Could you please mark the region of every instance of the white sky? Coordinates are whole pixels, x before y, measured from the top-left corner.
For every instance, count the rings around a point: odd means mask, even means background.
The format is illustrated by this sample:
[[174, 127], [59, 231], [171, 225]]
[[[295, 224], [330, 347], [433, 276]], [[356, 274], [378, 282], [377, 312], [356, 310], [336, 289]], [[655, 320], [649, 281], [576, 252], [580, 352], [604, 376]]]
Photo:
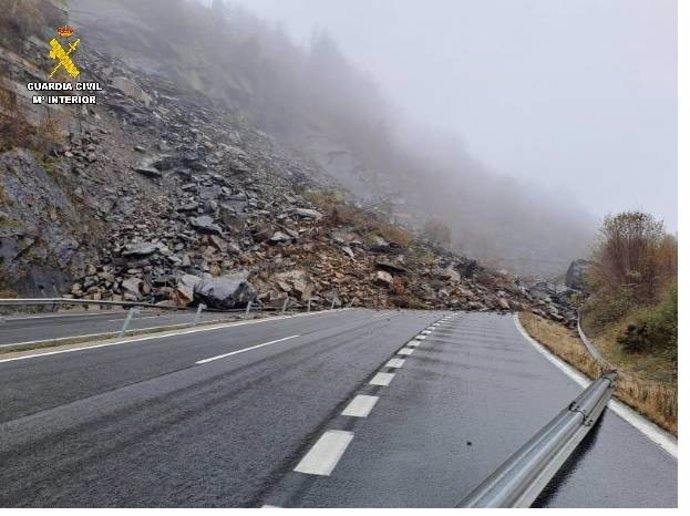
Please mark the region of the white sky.
[[299, 42], [306, 42], [315, 28], [326, 29], [340, 45], [346, 55], [376, 78], [394, 105], [419, 122], [446, 128], [463, 137], [469, 151], [478, 159], [503, 174], [540, 181], [547, 189], [560, 193], [566, 206], [570, 196], [598, 216], [626, 209], [644, 209], [664, 219], [670, 232], [677, 230], [676, 101], [676, 2], [672, 0], [236, 0], [268, 21], [279, 21]]

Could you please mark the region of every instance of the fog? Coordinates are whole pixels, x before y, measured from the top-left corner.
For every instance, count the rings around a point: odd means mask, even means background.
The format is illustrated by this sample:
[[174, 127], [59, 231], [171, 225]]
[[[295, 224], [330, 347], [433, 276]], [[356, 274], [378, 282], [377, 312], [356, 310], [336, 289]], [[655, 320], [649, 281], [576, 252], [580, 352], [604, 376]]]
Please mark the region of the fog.
[[269, 22], [280, 22], [298, 42], [307, 42], [316, 28], [329, 32], [346, 56], [373, 76], [387, 99], [423, 127], [443, 128], [462, 138], [468, 153], [492, 170], [523, 180], [535, 181], [567, 203], [579, 203], [596, 217], [629, 208], [644, 209], [663, 219], [671, 232], [677, 229], [676, 100], [676, 2], [671, 0], [584, 0], [560, 2], [549, 0], [347, 0], [237, 0]]
[[[676, 229], [676, 192], [675, 7], [672, 2], [627, 0], [562, 2], [543, 1], [397, 1], [209, 0], [73, 0], [73, 6], [101, 13], [119, 4], [132, 12], [129, 16], [109, 10], [88, 37], [105, 39], [114, 52], [163, 74], [222, 103], [277, 139], [311, 157], [365, 203], [385, 203], [393, 217], [420, 230], [432, 218], [448, 224], [454, 250], [521, 273], [555, 274], [564, 272], [570, 260], [584, 256], [602, 216], [626, 209], [644, 209], [664, 219], [671, 232]], [[125, 19], [138, 27], [123, 38]], [[185, 34], [183, 39], [170, 38], [170, 34]]]

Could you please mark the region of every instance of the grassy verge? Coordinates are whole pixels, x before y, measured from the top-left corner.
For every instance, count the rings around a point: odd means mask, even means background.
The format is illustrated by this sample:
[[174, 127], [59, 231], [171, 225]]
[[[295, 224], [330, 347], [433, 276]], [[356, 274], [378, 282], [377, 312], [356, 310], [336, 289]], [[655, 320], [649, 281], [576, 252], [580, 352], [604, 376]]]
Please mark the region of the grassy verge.
[[617, 342], [617, 338], [625, 333], [626, 328], [640, 320], [642, 309], [632, 312], [618, 321], [597, 329], [590, 316], [586, 312], [582, 322], [582, 327], [586, 334], [595, 344], [605, 359], [615, 364], [621, 369], [643, 380], [668, 384], [675, 384], [677, 380], [677, 364], [668, 353], [661, 352], [657, 353], [649, 352], [632, 353], [624, 351], [621, 344]]
[[[613, 356], [605, 356], [609, 361], [620, 368], [615, 395], [618, 399], [667, 431], [677, 436], [677, 384], [649, 380], [624, 368]], [[522, 312], [519, 317], [522, 325], [530, 335], [553, 353], [592, 379], [600, 375], [603, 371], [590, 355], [578, 337], [565, 327], [528, 312]]]

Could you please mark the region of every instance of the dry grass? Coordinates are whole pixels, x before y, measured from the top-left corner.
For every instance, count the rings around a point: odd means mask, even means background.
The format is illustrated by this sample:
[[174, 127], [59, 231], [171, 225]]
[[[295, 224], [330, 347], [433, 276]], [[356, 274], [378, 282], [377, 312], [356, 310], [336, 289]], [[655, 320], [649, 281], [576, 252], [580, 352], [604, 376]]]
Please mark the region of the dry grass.
[[638, 311], [634, 311], [615, 323], [612, 323], [601, 329], [595, 329], [589, 314], [585, 314], [582, 323], [583, 328], [588, 337], [593, 341], [606, 360], [616, 364], [618, 368], [642, 380], [667, 384], [677, 383], [677, 366], [666, 353], [626, 353], [616, 339], [623, 334], [628, 325], [637, 322], [640, 318]]
[[604, 371], [591, 356], [584, 345], [574, 332], [561, 325], [545, 319], [530, 312], [521, 312], [520, 321], [529, 334], [553, 353], [592, 379], [599, 377]]
[[[628, 372], [619, 370], [619, 374], [615, 394], [618, 399], [655, 423], [662, 428], [677, 436], [677, 410], [678, 404], [677, 387], [676, 383], [665, 383], [646, 380]], [[553, 353], [567, 362], [592, 379], [598, 377], [603, 371], [601, 366], [595, 362], [577, 336], [571, 330], [529, 312], [521, 312], [520, 321], [529, 334]], [[619, 366], [617, 362], [611, 361], [614, 365]]]

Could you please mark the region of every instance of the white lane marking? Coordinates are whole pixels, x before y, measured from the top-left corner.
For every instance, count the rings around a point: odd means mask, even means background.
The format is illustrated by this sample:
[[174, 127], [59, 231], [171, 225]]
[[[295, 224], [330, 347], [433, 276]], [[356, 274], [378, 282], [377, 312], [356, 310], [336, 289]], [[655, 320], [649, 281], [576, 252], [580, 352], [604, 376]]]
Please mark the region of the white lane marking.
[[384, 373], [378, 372], [372, 379], [369, 383], [372, 385], [387, 386], [389, 385], [396, 373]]
[[[241, 326], [271, 322], [301, 317], [320, 315], [337, 312], [354, 310], [349, 308], [317, 312], [303, 313], [285, 316], [278, 316], [273, 318], [259, 319], [248, 321], [235, 321], [201, 328], [185, 329], [178, 331], [170, 330], [174, 333], [148, 335], [124, 340], [100, 344], [47, 352], [30, 354], [7, 359], [0, 359], [0, 363], [10, 362], [66, 353], [96, 349], [125, 344], [150, 340], [161, 339], [202, 332], [221, 330]], [[5, 344], [0, 347], [6, 347], [23, 345], [37, 343], [58, 341], [62, 339], [51, 339], [47, 341], [35, 341], [20, 343]], [[80, 335], [64, 338], [64, 340], [71, 340], [75, 338], [80, 338], [99, 337], [103, 334], [94, 334], [92, 335]], [[155, 329], [157, 328], [147, 328], [147, 330]]]
[[424, 335], [419, 335], [415, 337], [415, 339], [420, 340], [425, 340], [427, 337]]
[[433, 330], [425, 330], [421, 332], [423, 335], [427, 335], [433, 332], [431, 331]]
[[352, 432], [336, 430], [329, 430], [323, 434], [295, 468], [294, 471], [301, 473], [314, 475], [329, 476], [348, 447], [354, 436]]
[[405, 347], [407, 348], [403, 348], [398, 351], [397, 354], [405, 356], [411, 356], [414, 351], [414, 349]]
[[265, 504], [260, 508], [281, 508], [283, 507], [272, 505]]
[[394, 368], [400, 368], [404, 366], [405, 360], [404, 359], [396, 358], [392, 358], [386, 363], [385, 367]]
[[379, 398], [378, 396], [364, 395], [357, 395], [348, 405], [340, 415], [347, 416], [364, 418], [368, 416]]
[[[678, 455], [677, 439], [618, 400], [612, 399], [608, 404], [609, 408], [615, 413], [672, 456], [677, 459]], [[591, 382], [587, 377], [574, 368], [546, 350], [542, 345], [531, 337], [524, 328], [519, 320], [518, 314], [516, 312], [513, 316], [516, 327], [523, 337], [540, 353], [548, 360], [559, 369], [582, 387], [587, 387]]]
[[421, 342], [417, 340], [412, 340], [407, 343], [407, 346], [412, 347], [419, 347], [421, 344]]
[[223, 354], [205, 359], [195, 362], [195, 364], [200, 365], [246, 352], [268, 346], [282, 342], [299, 337], [301, 335], [291, 335], [293, 336], [286, 337], [279, 339], [267, 342], [246, 348]]

